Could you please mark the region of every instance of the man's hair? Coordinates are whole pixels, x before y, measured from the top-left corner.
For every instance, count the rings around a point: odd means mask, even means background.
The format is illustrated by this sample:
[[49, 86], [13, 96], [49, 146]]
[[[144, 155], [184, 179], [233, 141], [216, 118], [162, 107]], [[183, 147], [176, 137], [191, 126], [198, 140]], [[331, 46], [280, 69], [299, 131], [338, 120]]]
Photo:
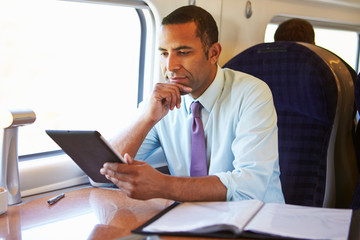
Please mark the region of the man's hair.
[[211, 46], [218, 41], [218, 29], [215, 21], [211, 14], [202, 8], [192, 5], [184, 6], [177, 9], [164, 18], [163, 17], [162, 24], [163, 26], [167, 25], [189, 23], [193, 22], [196, 24], [197, 28], [196, 32], [196, 36], [199, 37], [202, 43], [205, 54], [208, 56], [208, 51]]
[[286, 21], [280, 24], [277, 29], [274, 36], [274, 40], [277, 41], [294, 41], [305, 42], [315, 44], [315, 35], [313, 27], [310, 22], [307, 21], [302, 19], [295, 18]]

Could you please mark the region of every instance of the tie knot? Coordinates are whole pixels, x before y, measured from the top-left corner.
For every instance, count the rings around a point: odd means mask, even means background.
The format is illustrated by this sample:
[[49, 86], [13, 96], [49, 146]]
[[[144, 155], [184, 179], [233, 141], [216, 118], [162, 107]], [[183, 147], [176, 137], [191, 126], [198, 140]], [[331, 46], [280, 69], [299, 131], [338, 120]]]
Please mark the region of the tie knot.
[[193, 117], [198, 118], [200, 118], [200, 111], [202, 107], [201, 103], [197, 101], [195, 102], [193, 102], [190, 107], [191, 107], [191, 111], [193, 115]]

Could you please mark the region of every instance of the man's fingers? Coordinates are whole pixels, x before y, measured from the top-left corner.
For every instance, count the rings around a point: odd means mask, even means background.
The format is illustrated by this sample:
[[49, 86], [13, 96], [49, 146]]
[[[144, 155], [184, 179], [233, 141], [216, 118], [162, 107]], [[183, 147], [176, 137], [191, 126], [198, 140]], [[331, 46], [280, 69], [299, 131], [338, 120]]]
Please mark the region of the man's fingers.
[[105, 164], [104, 162], [103, 168], [107, 170], [117, 171], [119, 167], [117, 167], [121, 164], [119, 163], [106, 162]]
[[181, 84], [180, 94], [183, 95], [190, 93], [192, 90], [192, 88], [182, 85]]
[[157, 87], [157, 91], [161, 99], [163, 104], [168, 105], [169, 109], [173, 111], [174, 107], [179, 105], [179, 103], [181, 103], [180, 91], [179, 87], [173, 84], [158, 84]]
[[127, 164], [132, 164], [134, 160], [128, 153], [125, 153], [124, 155], [124, 159]]
[[187, 94], [188, 93], [192, 91], [192, 89], [191, 88], [180, 84], [174, 83], [157, 83], [156, 87], [154, 92], [157, 92], [162, 99], [162, 103], [169, 104], [169, 109], [173, 110], [175, 107], [179, 108], [181, 103], [181, 95]]
[[118, 170], [114, 170], [107, 168], [109, 166], [105, 166], [107, 164], [104, 164], [104, 166], [105, 167], [100, 170], [100, 173], [106, 177], [106, 178], [110, 180], [115, 184], [117, 185], [121, 182], [126, 182], [131, 181], [131, 179], [130, 175], [126, 172], [119, 172]]
[[129, 154], [125, 153], [124, 156], [124, 160], [125, 160], [127, 164], [121, 163], [108, 162], [104, 163], [103, 167], [100, 169], [100, 173], [104, 175], [110, 175], [114, 177], [116, 177], [116, 175], [121, 175], [119, 174], [125, 175], [133, 173], [134, 168], [130, 166], [133, 165], [140, 165], [145, 163], [142, 161], [138, 161], [133, 159]]

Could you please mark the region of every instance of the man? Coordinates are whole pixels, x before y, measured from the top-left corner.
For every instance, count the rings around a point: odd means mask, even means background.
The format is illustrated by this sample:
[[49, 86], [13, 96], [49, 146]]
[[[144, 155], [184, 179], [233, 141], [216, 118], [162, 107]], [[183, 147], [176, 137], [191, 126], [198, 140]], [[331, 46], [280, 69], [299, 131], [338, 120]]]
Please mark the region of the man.
[[[161, 67], [166, 81], [155, 85], [154, 89], [137, 120], [124, 132], [111, 142], [124, 157], [127, 164], [106, 163], [100, 171], [130, 197], [138, 199], [163, 198], [179, 201], [209, 201], [240, 200], [257, 198], [266, 202], [284, 202], [279, 177], [277, 134], [277, 119], [270, 90], [265, 83], [249, 75], [227, 69], [223, 70], [217, 65], [222, 46], [218, 43], [218, 32], [215, 20], [207, 11], [195, 6], [185, 6], [176, 10], [163, 19], [159, 43], [159, 49], [161, 57]], [[191, 158], [192, 152], [191, 141], [192, 111], [190, 105], [195, 101], [202, 104], [201, 117], [205, 131], [206, 145], [206, 176], [192, 176], [193, 167]], [[162, 174], [143, 161], [159, 147], [164, 151], [171, 175]]]
[[315, 44], [315, 34], [314, 29], [311, 23], [307, 21], [302, 19], [294, 18], [295, 19], [290, 19], [281, 23], [278, 27], [274, 35], [274, 40], [277, 41], [294, 41], [305, 42], [313, 44]]

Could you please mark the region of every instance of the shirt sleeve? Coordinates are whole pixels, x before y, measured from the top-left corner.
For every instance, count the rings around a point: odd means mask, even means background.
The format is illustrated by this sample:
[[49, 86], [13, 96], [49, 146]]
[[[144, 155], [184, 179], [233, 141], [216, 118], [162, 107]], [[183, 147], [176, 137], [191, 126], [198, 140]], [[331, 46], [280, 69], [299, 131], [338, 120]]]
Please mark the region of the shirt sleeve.
[[[139, 160], [144, 161], [150, 156], [157, 150], [161, 147], [159, 139], [157, 134], [156, 125], [149, 131], [149, 132], [140, 147], [135, 157], [136, 160]], [[144, 112], [145, 107], [147, 103], [146, 102], [142, 102], [137, 110], [137, 116], [138, 116]]]
[[135, 157], [136, 160], [139, 160], [144, 161], [149, 157], [157, 150], [161, 147], [161, 146], [156, 133], [156, 129], [154, 126], [147, 135], [145, 139], [141, 145]]
[[215, 175], [219, 177], [221, 181], [227, 188], [227, 201], [235, 200], [256, 199], [265, 200], [270, 197], [265, 195], [274, 195], [278, 194], [280, 196], [272, 198], [278, 198], [278, 202], [283, 202], [279, 177], [277, 117], [270, 89], [264, 82], [259, 81], [259, 84], [247, 89], [242, 101], [238, 108], [238, 121], [236, 126], [235, 135], [231, 148], [234, 156], [233, 165], [234, 169], [232, 171], [216, 173]]

